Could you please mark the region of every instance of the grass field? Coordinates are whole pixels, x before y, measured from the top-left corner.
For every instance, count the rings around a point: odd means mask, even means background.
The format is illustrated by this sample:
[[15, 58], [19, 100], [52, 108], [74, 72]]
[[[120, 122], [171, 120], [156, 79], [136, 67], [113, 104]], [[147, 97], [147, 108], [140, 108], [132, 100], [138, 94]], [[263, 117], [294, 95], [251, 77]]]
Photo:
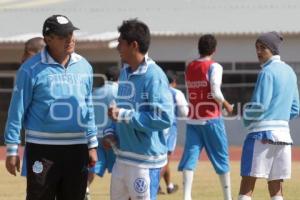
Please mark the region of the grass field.
[[[218, 177], [214, 172], [210, 163], [205, 161], [199, 163], [199, 165], [195, 173], [193, 188], [193, 200], [222, 200], [222, 192], [220, 188]], [[4, 161], [0, 161], [0, 200], [21, 200], [25, 199], [25, 179], [19, 176], [15, 177], [11, 176], [7, 173], [4, 165]], [[285, 182], [284, 185], [284, 195], [286, 200], [300, 200], [300, 162], [293, 162], [293, 170], [292, 179]], [[110, 176], [106, 175], [103, 179], [96, 178], [92, 186], [91, 185], [92, 200], [109, 200], [109, 190]], [[176, 172], [177, 162], [173, 161], [171, 166], [173, 170], [173, 181], [180, 185], [180, 189], [177, 193], [170, 195], [160, 195], [157, 200], [182, 200], [182, 185], [181, 187], [182, 180], [181, 173]], [[239, 162], [231, 162], [232, 170], [231, 169], [232, 184], [232, 192], [235, 200], [238, 192], [240, 179], [239, 172]], [[258, 180], [253, 198], [255, 200], [269, 200], [267, 189], [266, 180]], [[161, 183], [162, 187], [165, 188], [163, 183]]]

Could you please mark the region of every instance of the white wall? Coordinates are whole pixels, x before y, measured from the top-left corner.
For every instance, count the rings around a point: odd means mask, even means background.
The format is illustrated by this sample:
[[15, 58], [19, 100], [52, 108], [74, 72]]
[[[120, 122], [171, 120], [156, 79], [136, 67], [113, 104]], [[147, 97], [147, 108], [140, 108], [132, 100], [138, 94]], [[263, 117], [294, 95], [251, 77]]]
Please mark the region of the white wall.
[[[191, 60], [198, 56], [197, 46], [199, 36], [169, 37], [160, 37], [156, 36], [152, 38], [149, 54], [153, 59], [160, 61], [186, 61]], [[218, 44], [215, 60], [222, 62], [257, 62], [255, 51], [255, 44], [256, 36], [217, 36]], [[115, 61], [119, 61], [119, 57], [116, 49], [106, 49], [98, 47], [87, 48], [85, 45], [83, 49], [79, 43], [76, 50], [91, 61], [108, 62]], [[300, 58], [299, 54], [300, 50], [300, 36], [285, 36], [283, 45], [281, 51], [281, 53], [283, 60], [293, 62], [300, 62]], [[9, 47], [2, 48], [4, 47], [0, 43], [0, 62], [15, 62], [20, 60], [23, 48], [23, 44], [13, 45]]]
[[[191, 37], [174, 37], [170, 38], [164, 37], [153, 37], [151, 46], [150, 51], [150, 56], [156, 60], [165, 61], [183, 61], [190, 60], [198, 56], [198, 52], [197, 48], [199, 36], [195, 36]], [[220, 62], [257, 62], [257, 59], [255, 51], [255, 46], [256, 36], [217, 36], [218, 44], [215, 59]], [[281, 55], [285, 61], [296, 62], [300, 62], [300, 37], [294, 36], [284, 36], [284, 42], [281, 49]]]
[[78, 53], [83, 56], [88, 60], [91, 62], [110, 62], [114, 61], [118, 62], [119, 61], [119, 57], [118, 53], [116, 49], [78, 49], [77, 53]]

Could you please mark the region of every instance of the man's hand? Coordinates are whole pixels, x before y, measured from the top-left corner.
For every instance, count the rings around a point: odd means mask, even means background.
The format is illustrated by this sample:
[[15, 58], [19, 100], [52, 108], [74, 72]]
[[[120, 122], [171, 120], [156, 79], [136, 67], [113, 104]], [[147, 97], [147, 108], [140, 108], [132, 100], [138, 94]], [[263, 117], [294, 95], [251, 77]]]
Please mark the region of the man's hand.
[[117, 121], [118, 119], [118, 117], [120, 109], [114, 105], [112, 106], [110, 106], [108, 110], [108, 115], [112, 120]]
[[232, 114], [233, 110], [233, 105], [231, 105], [228, 101], [224, 100], [223, 105], [228, 114], [228, 115]]
[[112, 135], [114, 134], [109, 134], [111, 135], [108, 135], [104, 137], [101, 139], [101, 143], [104, 149], [107, 150], [111, 149], [112, 148], [111, 144], [117, 144], [117, 141], [116, 136]]
[[15, 176], [17, 175], [17, 171], [20, 172], [20, 159], [18, 155], [14, 156], [7, 156], [6, 159], [6, 168], [9, 173]]
[[96, 148], [93, 148], [89, 149], [89, 165], [88, 163], [89, 167], [91, 167], [95, 166], [96, 163], [98, 159], [97, 155], [97, 151]]

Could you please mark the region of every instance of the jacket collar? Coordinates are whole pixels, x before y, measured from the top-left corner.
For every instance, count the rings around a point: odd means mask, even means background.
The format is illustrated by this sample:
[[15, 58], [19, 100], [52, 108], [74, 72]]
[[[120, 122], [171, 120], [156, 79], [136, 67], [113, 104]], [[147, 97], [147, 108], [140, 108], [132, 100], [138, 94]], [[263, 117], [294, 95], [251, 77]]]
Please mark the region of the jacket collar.
[[273, 56], [267, 61], [261, 65], [262, 67], [263, 68], [270, 64], [271, 62], [276, 61], [280, 61], [281, 59], [279, 55], [275, 55]]
[[[42, 50], [41, 55], [41, 62], [45, 64], [60, 65], [60, 63], [56, 62], [51, 56], [46, 48], [46, 47]], [[70, 65], [79, 61], [82, 59], [82, 56], [79, 55], [75, 53], [72, 53], [68, 65]]]
[[126, 63], [123, 64], [123, 66], [127, 72], [128, 74], [133, 75], [141, 75], [146, 73], [148, 69], [150, 64], [155, 63], [148, 55], [147, 53], [144, 58], [144, 61], [138, 66], [137, 70], [133, 71], [135, 72], [130, 73], [131, 71], [131, 70], [130, 66]]

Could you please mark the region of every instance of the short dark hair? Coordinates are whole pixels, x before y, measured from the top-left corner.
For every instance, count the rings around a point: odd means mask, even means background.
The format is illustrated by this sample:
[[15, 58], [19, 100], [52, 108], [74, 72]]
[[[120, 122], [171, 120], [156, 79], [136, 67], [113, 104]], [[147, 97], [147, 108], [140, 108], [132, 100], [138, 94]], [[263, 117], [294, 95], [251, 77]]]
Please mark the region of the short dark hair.
[[41, 37], [35, 37], [30, 39], [25, 42], [25, 50], [27, 51], [31, 51], [35, 53], [37, 53], [41, 51], [45, 46], [46, 45], [43, 38]]
[[199, 38], [198, 45], [198, 50], [200, 55], [204, 56], [208, 56], [213, 54], [215, 50], [217, 45], [217, 41], [214, 35], [210, 34], [205, 34]]
[[149, 48], [150, 44], [150, 31], [147, 25], [144, 23], [136, 19], [130, 19], [132, 20], [127, 20], [123, 21], [122, 25], [118, 27], [118, 30], [120, 34], [121, 39], [122, 39], [126, 40], [129, 44], [135, 41], [137, 42], [139, 46], [139, 50], [142, 54], [146, 54]]
[[106, 70], [105, 74], [107, 78], [108, 81], [118, 81], [119, 76], [120, 72], [120, 69], [117, 67], [110, 67]]
[[176, 72], [169, 70], [167, 71], [166, 72], [166, 73], [169, 83], [170, 84], [174, 82], [176, 82], [177, 78], [177, 76]]

